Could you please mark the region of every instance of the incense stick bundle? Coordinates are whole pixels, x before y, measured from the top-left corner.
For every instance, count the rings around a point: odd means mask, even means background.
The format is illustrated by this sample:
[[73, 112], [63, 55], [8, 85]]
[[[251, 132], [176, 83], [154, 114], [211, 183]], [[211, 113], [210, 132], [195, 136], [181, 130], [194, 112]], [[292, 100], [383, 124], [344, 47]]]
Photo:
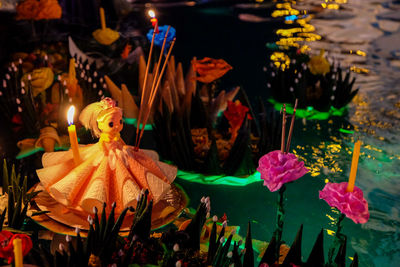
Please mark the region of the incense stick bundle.
[[[146, 112], [143, 118], [142, 124], [145, 125], [149, 117], [155, 98], [157, 92], [162, 78], [165, 70], [172, 51], [172, 49], [175, 43], [175, 38], [174, 38], [170, 45], [168, 53], [164, 61], [164, 63], [160, 74], [158, 76], [156, 72], [157, 79], [156, 83], [153, 82], [153, 86], [151, 90], [149, 101], [146, 108]], [[136, 144], [136, 149], [138, 149], [140, 142], [144, 132], [144, 127], [142, 127], [138, 140]], [[167, 33], [164, 38], [163, 48], [164, 48], [167, 36]], [[161, 52], [160, 57], [162, 57], [163, 53], [162, 54]], [[159, 62], [161, 62], [160, 59]], [[154, 81], [156, 80], [155, 78]]]

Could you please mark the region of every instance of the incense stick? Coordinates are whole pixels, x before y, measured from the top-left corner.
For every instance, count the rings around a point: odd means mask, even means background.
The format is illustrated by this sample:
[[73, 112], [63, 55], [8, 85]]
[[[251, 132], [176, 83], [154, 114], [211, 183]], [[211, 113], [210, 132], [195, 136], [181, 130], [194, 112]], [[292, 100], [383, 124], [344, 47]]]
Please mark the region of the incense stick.
[[[172, 49], [175, 43], [176, 38], [175, 37], [171, 43], [168, 53], [164, 62], [163, 67], [157, 81], [152, 97], [150, 97], [150, 102], [149, 100], [148, 108], [146, 111], [145, 119], [144, 122], [146, 123], [149, 117], [155, 98], [155, 96], [158, 90], [159, 86], [161, 80], [167, 64], [169, 60], [170, 54], [171, 56]], [[144, 132], [144, 128], [143, 128], [140, 133], [139, 139], [137, 145], [136, 144], [136, 149], [138, 149], [140, 142]]]
[[[158, 77], [158, 73], [160, 65], [161, 65], [162, 57], [162, 56], [164, 52], [165, 46], [169, 31], [171, 27], [172, 26], [168, 26], [167, 30], [165, 34], [163, 42], [162, 47], [159, 58], [156, 69], [155, 74], [153, 81], [152, 87], [150, 92], [153, 93], [155, 84]], [[150, 93], [150, 99], [151, 97], [152, 93], [151, 95]]]
[[142, 109], [143, 105], [145, 92], [147, 83], [148, 72], [149, 72], [150, 61], [153, 49], [155, 36], [156, 32], [157, 25], [158, 23], [156, 22], [153, 30], [153, 34], [151, 43], [150, 50], [148, 58], [147, 63], [144, 80], [142, 91], [140, 106], [138, 118], [137, 122], [136, 135], [136, 142], [137, 144], [140, 127], [142, 113]]
[[[151, 98], [154, 93], [154, 89], [159, 72], [159, 68], [161, 64], [162, 58], [164, 51], [167, 38], [169, 31], [171, 26], [168, 26], [166, 33], [165, 33], [163, 42], [159, 58], [158, 63], [157, 63], [153, 79], [153, 82], [150, 91], [149, 97], [147, 100], [151, 99]], [[144, 128], [146, 124], [147, 123], [143, 122], [148, 120], [145, 118], [143, 118], [143, 111], [145, 115], [146, 114], [152, 110], [148, 111], [149, 107], [148, 105], [143, 106], [143, 108], [141, 104], [140, 111], [142, 116], [140, 117], [140, 121], [137, 123], [141, 123], [143, 125], [142, 127]], [[137, 148], [138, 146], [139, 139], [137, 137], [135, 145]], [[144, 91], [143, 89], [142, 94]], [[147, 91], [146, 94], [147, 96]]]
[[293, 131], [294, 124], [296, 111], [298, 103], [298, 99], [296, 98], [293, 112], [290, 126], [289, 133], [286, 146], [286, 153], [288, 153], [290, 149], [291, 140]]
[[283, 112], [282, 123], [282, 127], [281, 144], [281, 152], [284, 153], [285, 149], [285, 139], [286, 123], [286, 106], [287, 105], [283, 104]]

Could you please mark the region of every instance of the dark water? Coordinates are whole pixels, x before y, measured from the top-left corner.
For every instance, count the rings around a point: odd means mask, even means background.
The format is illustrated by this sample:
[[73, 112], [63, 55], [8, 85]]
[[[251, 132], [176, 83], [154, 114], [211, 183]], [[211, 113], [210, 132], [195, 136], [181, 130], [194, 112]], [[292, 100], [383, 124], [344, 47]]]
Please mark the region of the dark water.
[[[327, 9], [320, 5], [326, 1], [302, 1], [292, 9], [314, 13], [314, 19], [308, 22], [316, 27], [315, 33], [322, 37], [321, 41], [304, 43], [311, 47], [310, 53], [319, 53], [319, 49], [324, 48], [329, 58], [340, 61], [343, 66], [352, 67], [361, 91], [351, 104], [348, 116], [325, 121], [307, 121], [297, 120], [292, 148], [303, 159], [312, 172], [287, 187], [286, 217], [283, 237], [290, 245], [300, 224], [304, 223], [304, 234], [303, 255], [308, 255], [320, 229], [326, 229], [326, 249], [331, 241], [337, 215], [326, 203], [318, 198], [318, 193], [327, 181], [336, 182], [347, 181], [350, 170], [351, 154], [354, 141], [359, 139], [363, 142], [356, 183], [363, 191], [368, 202], [371, 216], [369, 222], [363, 225], [354, 224], [349, 218], [344, 220], [344, 232], [348, 237], [348, 256], [352, 256], [355, 252], [359, 253], [361, 266], [395, 266], [400, 263], [399, 168], [400, 151], [399, 142], [400, 97], [398, 93], [400, 76], [396, 58], [392, 56], [399, 47], [399, 18], [379, 19], [382, 13], [394, 11], [400, 12], [399, 6], [389, 1], [351, 1], [347, 4], [340, 4], [341, 10]], [[223, 58], [235, 68], [225, 77], [223, 86], [242, 85], [252, 100], [259, 96], [265, 99], [269, 94], [263, 69], [268, 63], [266, 43], [278, 41], [279, 36], [275, 35], [276, 29], [292, 27], [283, 23], [283, 17], [272, 19], [270, 14], [277, 9], [275, 5], [266, 4], [259, 6], [179, 7], [158, 9], [161, 22], [173, 25], [177, 30], [176, 57], [187, 65], [192, 56]], [[208, 195], [212, 201], [212, 213], [222, 216], [225, 211], [231, 225], [241, 225], [240, 235], [245, 236], [247, 222], [252, 221], [254, 238], [268, 241], [271, 237], [274, 226], [277, 193], [270, 193], [261, 182], [242, 187], [199, 185], [176, 179], [186, 190], [192, 201], [191, 206], [195, 208], [201, 196]], [[341, 133], [338, 129], [349, 127], [355, 130], [354, 134]], [[263, 22], [254, 22], [254, 17], [247, 14], [255, 15]], [[330, 1], [331, 5], [348, 1]], [[384, 46], [393, 42], [398, 44], [391, 47]]]

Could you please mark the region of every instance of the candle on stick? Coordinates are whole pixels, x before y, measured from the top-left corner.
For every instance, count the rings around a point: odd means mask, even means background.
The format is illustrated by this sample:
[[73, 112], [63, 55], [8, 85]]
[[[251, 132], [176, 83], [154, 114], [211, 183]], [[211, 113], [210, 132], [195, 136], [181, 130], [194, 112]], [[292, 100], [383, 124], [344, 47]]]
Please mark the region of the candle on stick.
[[75, 165], [79, 165], [81, 163], [81, 159], [80, 157], [78, 141], [76, 132], [76, 128], [74, 124], [73, 125], [73, 120], [75, 111], [75, 107], [73, 106], [71, 106], [68, 111], [67, 117], [69, 126], [68, 127], [68, 131], [70, 139], [71, 148], [73, 153], [73, 157], [74, 159]]
[[158, 21], [156, 17], [155, 18], [155, 14], [154, 10], [150, 10], [149, 9], [148, 14], [151, 18], [151, 20], [150, 20], [152, 24], [152, 25], [154, 28], [156, 33], [160, 32], [158, 30]]
[[349, 179], [348, 181], [348, 185], [346, 191], [349, 192], [353, 192], [355, 183], [357, 170], [359, 157], [360, 151], [361, 141], [358, 140], [354, 145], [354, 147], [352, 161]]
[[22, 247], [22, 243], [21, 239], [17, 238], [13, 240], [14, 253], [14, 257], [15, 267], [23, 267], [23, 260]]
[[106, 25], [105, 14], [104, 8], [101, 7], [100, 10], [100, 15], [101, 25], [102, 29], [106, 29]]

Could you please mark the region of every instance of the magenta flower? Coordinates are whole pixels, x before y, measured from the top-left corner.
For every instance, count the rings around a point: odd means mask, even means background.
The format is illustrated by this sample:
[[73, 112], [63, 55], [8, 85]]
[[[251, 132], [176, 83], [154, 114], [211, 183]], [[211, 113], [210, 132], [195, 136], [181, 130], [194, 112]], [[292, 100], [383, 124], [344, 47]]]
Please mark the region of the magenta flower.
[[267, 154], [260, 158], [259, 163], [259, 167], [256, 169], [261, 173], [261, 177], [264, 181], [264, 185], [268, 187], [271, 192], [276, 191], [281, 188], [283, 184], [296, 180], [306, 174], [309, 170], [304, 167], [304, 162], [298, 160], [298, 159], [294, 154], [290, 153], [283, 154], [280, 150], [275, 150]]
[[348, 192], [346, 191], [348, 183], [346, 182], [341, 183], [327, 183], [322, 191], [319, 191], [319, 198], [325, 200], [330, 206], [335, 207], [341, 211], [345, 215], [356, 223], [366, 223], [368, 220], [370, 215], [368, 209], [368, 202], [364, 199], [362, 190], [355, 186], [353, 192]]

